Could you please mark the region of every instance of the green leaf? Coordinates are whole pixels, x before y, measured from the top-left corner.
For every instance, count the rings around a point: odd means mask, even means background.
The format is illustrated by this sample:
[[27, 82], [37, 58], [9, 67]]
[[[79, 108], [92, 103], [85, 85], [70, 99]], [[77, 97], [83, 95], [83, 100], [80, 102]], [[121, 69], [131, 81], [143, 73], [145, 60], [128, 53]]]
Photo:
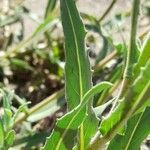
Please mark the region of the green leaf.
[[111, 134], [112, 131], [118, 129], [119, 126], [120, 128], [120, 124], [125, 124], [128, 119], [134, 114], [136, 110], [143, 106], [148, 99], [149, 99], [150, 95], [150, 61], [148, 61], [145, 67], [145, 68], [142, 69], [141, 72], [140, 76], [136, 79], [132, 86], [130, 87], [125, 96], [124, 100], [122, 100], [116, 109], [106, 118], [102, 121], [100, 128], [100, 130], [103, 135], [107, 135]]
[[58, 19], [55, 19], [51, 16], [48, 17], [38, 26], [34, 32], [33, 31], [32, 38], [33, 38], [42, 34], [49, 29], [57, 22], [58, 22]]
[[30, 150], [36, 145], [37, 145], [38, 142], [39, 144], [43, 143], [45, 139], [48, 135], [48, 133], [46, 132], [39, 132], [41, 133], [37, 133], [29, 135], [23, 135], [20, 137], [16, 138], [12, 146], [10, 147], [14, 150], [19, 150], [23, 148], [23, 149]]
[[69, 110], [70, 110], [76, 107], [80, 102], [83, 96], [91, 87], [91, 75], [90, 66], [87, 54], [85, 51], [85, 37], [86, 33], [82, 22], [80, 17], [79, 16], [78, 12], [73, 0], [61, 0], [61, 10], [62, 22], [64, 31], [65, 39], [65, 43], [66, 63], [65, 69], [66, 85], [66, 97], [68, 104], [68, 106]]
[[139, 59], [134, 69], [135, 76], [137, 77], [140, 72], [141, 67], [145, 66], [146, 62], [150, 59], [150, 34], [148, 34], [144, 42], [140, 57], [139, 58]]
[[34, 69], [27, 63], [29, 62], [26, 62], [20, 59], [14, 58], [10, 60], [12, 66], [18, 69], [21, 69], [28, 70], [32, 71]]
[[[91, 74], [90, 65], [87, 53], [85, 49], [85, 37], [86, 33], [85, 28], [82, 21], [75, 4], [75, 0], [61, 0], [60, 4], [61, 6], [61, 14], [63, 29], [65, 37], [65, 44], [66, 64], [65, 69], [66, 93], [66, 97], [68, 105], [68, 109], [71, 110], [78, 106], [79, 104], [82, 100], [85, 93], [92, 87], [91, 80]], [[90, 140], [95, 133], [96, 134], [98, 121], [91, 107], [92, 101], [90, 101], [88, 105], [88, 115], [79, 130], [79, 142], [80, 149], [86, 149], [87, 145], [89, 144]]]
[[10, 93], [5, 93], [1, 88], [0, 91], [2, 93], [3, 103], [4, 114], [2, 116], [2, 121], [4, 129], [4, 131], [7, 131], [12, 125], [12, 117], [11, 106], [10, 106], [12, 99], [12, 94]]
[[[139, 106], [141, 107], [137, 109], [135, 113], [135, 115], [144, 111], [145, 109], [145, 107], [150, 107], [150, 98], [146, 98], [146, 101], [141, 105], [143, 106]], [[148, 90], [147, 93], [150, 92], [150, 90]], [[147, 97], [146, 95], [145, 97]], [[144, 97], [143, 99], [145, 99]]]
[[3, 107], [6, 109], [10, 109], [10, 105], [12, 98], [12, 94], [11, 93], [7, 93], [2, 90], [4, 89], [0, 89], [1, 94], [2, 92], [3, 102]]
[[150, 119], [148, 119], [150, 115], [150, 107], [148, 107], [144, 112], [137, 115], [133, 117], [129, 120], [127, 124], [127, 128], [124, 136], [117, 135], [110, 143], [108, 150], [117, 150], [115, 149], [122, 150], [136, 150], [140, 149], [140, 145], [145, 138], [150, 134]]
[[13, 130], [9, 131], [5, 139], [6, 142], [8, 146], [11, 146], [13, 143], [15, 139], [15, 132], [16, 131]]
[[52, 14], [52, 12], [54, 9], [56, 5], [57, 0], [48, 0], [45, 13], [45, 18], [47, 18], [48, 17], [51, 12]]
[[75, 134], [76, 136], [76, 131], [81, 124], [84, 120], [86, 116], [85, 106], [91, 98], [92, 97], [96, 94], [109, 87], [113, 85], [108, 82], [104, 82], [95, 86], [87, 92], [83, 98], [83, 101], [81, 101], [80, 105], [79, 105], [74, 109], [70, 112], [68, 113], [57, 121], [56, 126], [53, 131], [51, 135], [47, 140], [47, 141], [43, 149], [45, 150], [49, 150], [50, 148], [56, 150], [67, 150], [72, 148], [74, 144], [74, 142], [70, 142], [69, 138], [70, 139], [74, 139]]
[[3, 120], [3, 124], [5, 132], [6, 131], [11, 127], [13, 122], [12, 121], [12, 113], [10, 109], [5, 108], [4, 110], [4, 114], [2, 118]]
[[0, 119], [0, 150], [3, 146], [4, 142], [4, 131], [1, 118]]

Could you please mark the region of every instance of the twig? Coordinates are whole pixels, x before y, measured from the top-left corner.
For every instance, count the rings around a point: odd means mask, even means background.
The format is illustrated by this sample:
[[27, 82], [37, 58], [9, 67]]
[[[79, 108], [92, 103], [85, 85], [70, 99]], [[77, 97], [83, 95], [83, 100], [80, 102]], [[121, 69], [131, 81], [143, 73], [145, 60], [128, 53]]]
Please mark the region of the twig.
[[30, 109], [29, 108], [29, 112], [28, 113], [24, 113], [18, 118], [14, 124], [14, 126], [19, 123], [20, 123], [25, 120], [26, 120], [28, 116], [29, 116], [41, 108], [45, 106], [51, 101], [55, 99], [57, 99], [63, 96], [64, 94], [64, 89], [62, 89], [58, 91], [45, 99], [41, 102], [36, 105]]
[[97, 64], [95, 65], [93, 69], [95, 74], [97, 72], [99, 71], [111, 60], [117, 57], [118, 54], [116, 50], [115, 50], [111, 53], [101, 61]]
[[104, 13], [100, 18], [98, 21], [101, 22], [108, 14], [113, 7], [114, 5], [117, 1], [118, 0], [112, 0], [111, 4], [109, 6]]

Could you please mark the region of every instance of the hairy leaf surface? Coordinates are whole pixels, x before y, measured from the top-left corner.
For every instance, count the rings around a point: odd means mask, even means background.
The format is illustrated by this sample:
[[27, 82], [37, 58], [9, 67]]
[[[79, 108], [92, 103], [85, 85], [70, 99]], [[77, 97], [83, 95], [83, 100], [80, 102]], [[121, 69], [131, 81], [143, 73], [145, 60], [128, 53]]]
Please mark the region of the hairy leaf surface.
[[[65, 42], [66, 64], [65, 68], [66, 90], [66, 97], [68, 105], [68, 109], [71, 110], [77, 106], [81, 102], [84, 95], [92, 86], [91, 81], [91, 74], [90, 65], [87, 53], [85, 47], [85, 38], [86, 32], [84, 26], [77, 9], [75, 3], [75, 1], [71, 0], [61, 0], [61, 14], [63, 27], [65, 38]], [[90, 101], [88, 107], [88, 113], [87, 111], [88, 116], [86, 117], [84, 122], [81, 126], [79, 130], [79, 136], [78, 141], [80, 149], [86, 149], [92, 136], [94, 135], [97, 129], [97, 126], [98, 122], [94, 113], [93, 114], [92, 106], [91, 108], [92, 101]]]
[[96, 94], [107, 88], [111, 87], [113, 85], [108, 82], [104, 82], [95, 86], [87, 92], [83, 98], [83, 101], [74, 109], [68, 113], [60, 119], [57, 120], [56, 126], [53, 131], [50, 137], [48, 138], [44, 148], [44, 150], [49, 150], [50, 148], [56, 150], [67, 150], [72, 148], [74, 144], [72, 141], [71, 143], [69, 139], [73, 139], [75, 135], [76, 135], [74, 131], [76, 131], [83, 121], [86, 116], [86, 112], [84, 108], [86, 104], [87, 104], [91, 97], [92, 97]]
[[150, 119], [148, 119], [150, 115], [150, 107], [148, 107], [144, 112], [137, 115], [133, 117], [129, 120], [127, 124], [127, 128], [124, 136], [118, 135], [111, 141], [109, 146], [108, 149], [109, 150], [117, 150], [115, 149], [122, 150], [136, 150], [140, 149], [140, 145], [145, 138], [150, 134]]
[[138, 109], [136, 108], [142, 107], [143, 104], [149, 99], [150, 95], [150, 60], [146, 65], [144, 69], [142, 69], [141, 74], [135, 81], [131, 87], [129, 89], [125, 97], [124, 101], [121, 101], [118, 107], [113, 111], [111, 115], [110, 115], [102, 121], [100, 128], [101, 133], [104, 135], [109, 135], [113, 129], [117, 127], [121, 122], [124, 123], [129, 119], [129, 115], [130, 116]]

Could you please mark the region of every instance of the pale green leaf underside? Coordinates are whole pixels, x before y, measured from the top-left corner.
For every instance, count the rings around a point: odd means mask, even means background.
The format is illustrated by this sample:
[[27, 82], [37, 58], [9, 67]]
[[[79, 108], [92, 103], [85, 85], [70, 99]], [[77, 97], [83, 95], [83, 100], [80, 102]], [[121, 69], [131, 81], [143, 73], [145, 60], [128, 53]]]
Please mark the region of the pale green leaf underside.
[[49, 116], [51, 116], [56, 112], [61, 109], [64, 104], [65, 106], [65, 101], [64, 97], [62, 97], [58, 99], [57, 98], [52, 101], [51, 101], [45, 106], [40, 108], [39, 110], [35, 112], [26, 119], [30, 122], [35, 122], [40, 120]]

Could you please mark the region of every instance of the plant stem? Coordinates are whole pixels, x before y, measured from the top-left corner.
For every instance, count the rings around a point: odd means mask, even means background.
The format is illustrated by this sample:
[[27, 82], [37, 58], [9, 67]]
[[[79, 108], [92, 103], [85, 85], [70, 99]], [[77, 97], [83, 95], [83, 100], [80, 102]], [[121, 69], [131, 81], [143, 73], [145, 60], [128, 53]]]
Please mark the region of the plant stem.
[[94, 73], [96, 73], [101, 70], [103, 66], [105, 66], [108, 62], [117, 57], [118, 54], [116, 50], [115, 50], [111, 53], [101, 61], [97, 64], [95, 65], [93, 69], [94, 71]]
[[130, 80], [133, 74], [133, 66], [136, 61], [135, 55], [136, 51], [136, 38], [137, 30], [138, 18], [139, 12], [140, 0], [134, 0], [133, 3], [132, 15], [131, 22], [131, 29], [130, 38], [129, 49], [127, 53], [126, 64], [124, 75], [124, 78], [130, 78]]
[[125, 62], [126, 62], [125, 64], [125, 68], [123, 78], [122, 84], [119, 95], [118, 96], [118, 97], [115, 102], [112, 108], [112, 110], [116, 107], [118, 100], [121, 99], [130, 85], [131, 79], [132, 81], [133, 73], [133, 68], [136, 61], [136, 39], [137, 29], [138, 19], [140, 4], [140, 0], [133, 0], [133, 4], [131, 20], [131, 27], [130, 38], [129, 47], [127, 52], [127, 56]]
[[[118, 97], [113, 106], [112, 111], [115, 107], [118, 101], [124, 94], [130, 85], [130, 82], [132, 78], [133, 74], [133, 66], [135, 62], [135, 58], [136, 42], [136, 37], [137, 29], [138, 17], [140, 5], [140, 0], [133, 0], [132, 16], [131, 19], [131, 27], [130, 40], [128, 52], [127, 51], [126, 64], [123, 79], [122, 85], [119, 95], [118, 93]], [[116, 126], [107, 134], [104, 137], [100, 138], [100, 136], [97, 136], [90, 146], [90, 150], [98, 150], [99, 148], [100, 147], [104, 145], [113, 138], [116, 134], [119, 128], [123, 126], [131, 114], [132, 110], [129, 110], [129, 111], [124, 119]], [[110, 114], [112, 112], [111, 110]], [[96, 147], [94, 146], [95, 144], [96, 146]]]
[[98, 21], [101, 22], [108, 14], [113, 7], [114, 5], [117, 1], [118, 0], [112, 0], [111, 4], [109, 6], [104, 13], [100, 18]]
[[80, 130], [80, 150], [84, 150], [84, 138], [83, 140], [84, 134], [83, 135], [84, 131], [83, 133], [84, 128], [83, 123], [82, 123], [79, 130]]

